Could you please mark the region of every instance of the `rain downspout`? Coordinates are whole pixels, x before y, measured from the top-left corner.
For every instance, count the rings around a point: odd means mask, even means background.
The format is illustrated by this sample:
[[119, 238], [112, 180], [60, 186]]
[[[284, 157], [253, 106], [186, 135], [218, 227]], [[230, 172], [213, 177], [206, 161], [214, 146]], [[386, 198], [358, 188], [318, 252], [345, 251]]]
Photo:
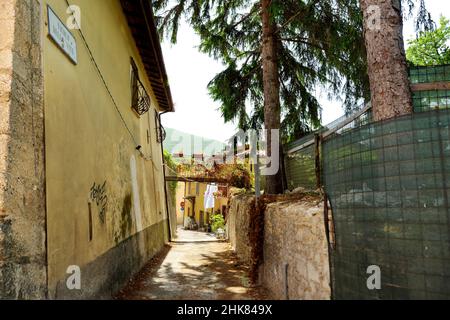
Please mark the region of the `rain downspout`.
[[[172, 229], [170, 216], [168, 198], [167, 190], [166, 171], [166, 162], [164, 156], [163, 140], [162, 142], [161, 140], [161, 152], [163, 167], [164, 187], [164, 191], [166, 208], [166, 212], [168, 224], [169, 236], [169, 241], [172, 241]], [[161, 116], [167, 113], [171, 111], [165, 111], [163, 112], [158, 114], [159, 121], [161, 128], [162, 126], [162, 122]]]

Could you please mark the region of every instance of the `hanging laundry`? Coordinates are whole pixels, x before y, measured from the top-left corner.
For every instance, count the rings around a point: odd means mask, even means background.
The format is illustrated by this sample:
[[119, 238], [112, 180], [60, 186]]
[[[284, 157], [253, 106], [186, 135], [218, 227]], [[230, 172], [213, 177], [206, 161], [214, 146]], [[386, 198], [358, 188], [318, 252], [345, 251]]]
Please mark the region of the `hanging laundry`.
[[214, 208], [215, 204], [215, 200], [214, 195], [218, 190], [218, 187], [215, 185], [209, 185], [207, 186], [207, 190], [205, 193], [205, 202], [204, 200], [205, 206], [204, 204], [205, 209], [209, 209]]
[[204, 205], [203, 205], [205, 209], [207, 209], [207, 205], [208, 197], [210, 188], [210, 184], [209, 186], [208, 184], [204, 195]]

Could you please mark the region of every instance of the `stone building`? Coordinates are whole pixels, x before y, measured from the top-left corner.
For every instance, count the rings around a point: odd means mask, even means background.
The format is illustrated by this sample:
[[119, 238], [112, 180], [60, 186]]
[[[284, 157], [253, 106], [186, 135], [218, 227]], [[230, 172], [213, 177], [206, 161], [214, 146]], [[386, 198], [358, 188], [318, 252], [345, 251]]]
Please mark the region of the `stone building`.
[[114, 294], [144, 263], [160, 250], [169, 238], [169, 219], [164, 188], [164, 173], [161, 144], [163, 132], [160, 122], [162, 113], [174, 111], [162, 55], [149, 1], [103, 0], [1, 0], [0, 8], [0, 298], [13, 299], [107, 298]]

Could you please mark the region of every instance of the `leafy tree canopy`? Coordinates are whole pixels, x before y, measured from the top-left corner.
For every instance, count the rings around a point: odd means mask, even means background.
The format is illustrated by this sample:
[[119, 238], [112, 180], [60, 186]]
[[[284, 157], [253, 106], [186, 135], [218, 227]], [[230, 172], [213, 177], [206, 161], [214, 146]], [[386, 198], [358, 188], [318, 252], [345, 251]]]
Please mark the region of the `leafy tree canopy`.
[[407, 50], [407, 60], [414, 65], [421, 66], [430, 66], [435, 65], [450, 64], [450, 21], [441, 15], [440, 22], [440, 27], [434, 30], [420, 32], [418, 38], [409, 41], [409, 47]]

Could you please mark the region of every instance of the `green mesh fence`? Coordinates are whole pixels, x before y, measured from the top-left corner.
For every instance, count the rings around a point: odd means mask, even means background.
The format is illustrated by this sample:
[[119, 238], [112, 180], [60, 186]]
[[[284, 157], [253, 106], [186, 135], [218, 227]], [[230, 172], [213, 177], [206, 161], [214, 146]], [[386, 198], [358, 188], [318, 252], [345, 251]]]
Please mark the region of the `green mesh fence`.
[[[286, 176], [289, 190], [292, 190], [296, 188], [301, 187], [308, 189], [313, 190], [317, 189], [316, 173], [315, 168], [315, 145], [313, 144], [296, 152], [286, 156]], [[312, 138], [314, 139], [314, 135]]]
[[410, 81], [412, 84], [425, 83], [437, 82], [450, 81], [450, 65], [440, 65], [442, 66], [420, 67], [410, 67], [409, 71]]
[[[439, 109], [446, 109], [450, 108], [450, 90], [437, 90], [417, 91], [413, 92], [413, 100], [414, 112], [424, 112]], [[443, 66], [425, 67], [411, 67], [409, 71], [410, 82], [413, 84], [429, 83], [444, 82], [450, 82], [450, 65], [441, 65]]]
[[433, 90], [431, 91], [418, 91], [413, 93], [413, 100], [414, 112], [421, 112], [433, 110], [438, 109], [446, 109], [450, 108], [450, 90]]
[[[332, 265], [333, 293], [334, 299], [450, 299], [450, 211], [448, 199], [450, 195], [450, 110], [418, 113], [388, 121], [369, 124], [345, 133], [336, 135], [323, 142], [323, 172], [325, 188], [331, 202], [335, 234], [335, 247], [331, 253]], [[367, 268], [373, 265], [381, 268], [381, 290], [369, 290], [367, 286]]]
[[284, 147], [287, 153], [285, 157], [285, 161], [287, 184], [288, 189], [292, 190], [299, 187], [312, 190], [316, 190], [318, 185], [316, 171], [316, 151], [315, 138], [316, 134], [322, 136], [330, 131], [334, 132], [343, 133], [367, 124], [372, 121], [372, 113], [370, 109], [365, 109], [360, 112], [356, 109], [358, 116], [346, 115], [324, 126], [320, 129], [309, 135], [289, 144]]

